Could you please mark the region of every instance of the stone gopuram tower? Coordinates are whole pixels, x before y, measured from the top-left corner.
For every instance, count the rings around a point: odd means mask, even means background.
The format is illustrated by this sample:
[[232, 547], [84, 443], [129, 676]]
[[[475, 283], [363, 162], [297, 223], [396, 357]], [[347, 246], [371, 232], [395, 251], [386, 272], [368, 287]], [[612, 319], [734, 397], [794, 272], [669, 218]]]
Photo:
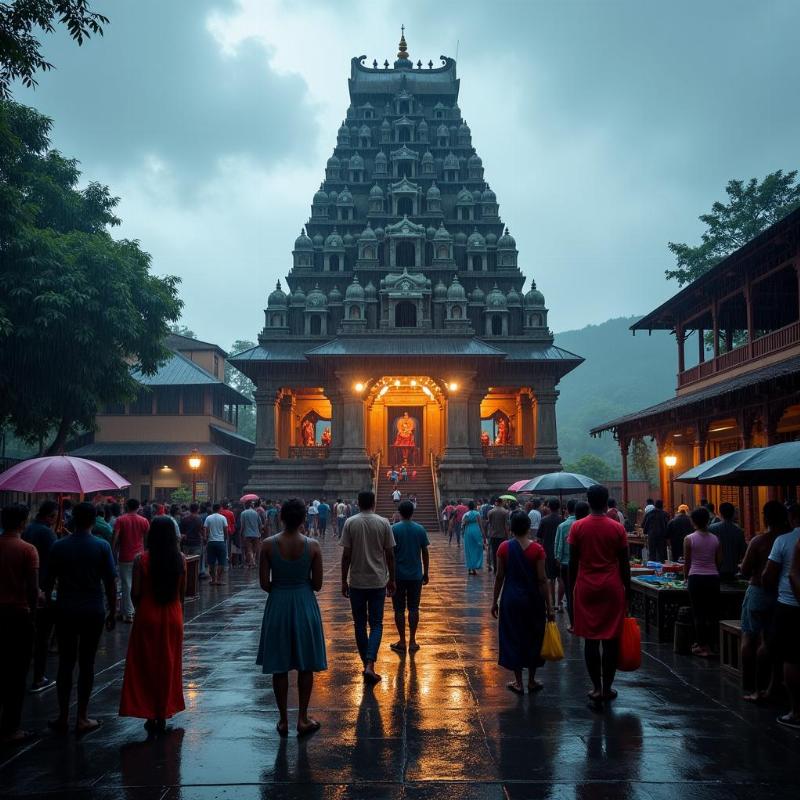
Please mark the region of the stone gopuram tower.
[[497, 197], [485, 180], [483, 162], [473, 146], [471, 132], [458, 106], [459, 83], [454, 59], [441, 57], [442, 66], [413, 64], [402, 36], [396, 62], [365, 66], [365, 57], [351, 59], [350, 103], [305, 227], [295, 241], [286, 290], [279, 283], [269, 296], [258, 346], [229, 360], [256, 383], [257, 438], [248, 489], [269, 496], [350, 495], [371, 484], [374, 466], [405, 465], [416, 471], [434, 469], [447, 496], [489, 494], [520, 478], [560, 469], [555, 414], [558, 381], [583, 359], [553, 345], [544, 298], [532, 280], [526, 293], [515, 240], [500, 218]]

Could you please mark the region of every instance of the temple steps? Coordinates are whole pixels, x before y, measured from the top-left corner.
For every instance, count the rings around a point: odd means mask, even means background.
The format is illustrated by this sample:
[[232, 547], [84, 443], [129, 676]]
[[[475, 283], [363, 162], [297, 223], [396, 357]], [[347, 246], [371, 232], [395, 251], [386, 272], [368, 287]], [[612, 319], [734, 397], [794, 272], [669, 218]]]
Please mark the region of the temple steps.
[[[429, 534], [436, 532], [439, 527], [438, 511], [435, 502], [433, 482], [429, 465], [410, 469], [411, 473], [416, 469], [417, 474], [406, 481], [398, 482], [398, 486], [404, 497], [415, 495], [417, 499], [417, 506], [413, 519], [425, 527]], [[395, 505], [392, 499], [394, 487], [385, 470], [378, 478], [376, 501], [376, 513], [391, 520], [395, 510]]]

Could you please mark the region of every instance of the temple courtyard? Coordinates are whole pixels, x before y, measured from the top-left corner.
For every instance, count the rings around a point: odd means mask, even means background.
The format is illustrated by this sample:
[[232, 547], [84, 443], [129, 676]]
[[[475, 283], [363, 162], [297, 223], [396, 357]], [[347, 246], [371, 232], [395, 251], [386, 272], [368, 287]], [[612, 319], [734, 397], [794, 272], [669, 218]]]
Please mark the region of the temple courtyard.
[[427, 798], [648, 798], [796, 798], [800, 736], [775, 724], [778, 709], [759, 709], [743, 702], [734, 680], [722, 673], [717, 663], [673, 655], [671, 646], [645, 641], [642, 669], [618, 677], [619, 698], [610, 710], [597, 714], [586, 707], [587, 683], [580, 644], [567, 635], [565, 614], [560, 619], [568, 657], [538, 673], [546, 688], [537, 696], [516, 697], [504, 687], [509, 675], [496, 666], [496, 626], [489, 614], [492, 578], [486, 571], [468, 580], [457, 550], [436, 533], [431, 547], [431, 584], [424, 590], [419, 654], [402, 659], [388, 648], [395, 633], [388, 607], [379, 665], [385, 680], [373, 689], [364, 687], [353, 642], [348, 602], [339, 593], [339, 549], [330, 537], [325, 544], [325, 584], [319, 598], [326, 630], [329, 670], [318, 676], [311, 708], [323, 728], [308, 740], [280, 739], [275, 730], [277, 714], [269, 679], [254, 664], [264, 600], [254, 571], [232, 570], [228, 587], [201, 586], [201, 599], [187, 603], [184, 673], [187, 710], [175, 718], [167, 734], [149, 740], [139, 720], [117, 718], [128, 626], [103, 635], [92, 712], [104, 725], [81, 740], [44, 733], [56, 706], [55, 689], [27, 698], [24, 726], [42, 731], [41, 737], [18, 751], [3, 751], [0, 761], [0, 796], [152, 800], [163, 798]]

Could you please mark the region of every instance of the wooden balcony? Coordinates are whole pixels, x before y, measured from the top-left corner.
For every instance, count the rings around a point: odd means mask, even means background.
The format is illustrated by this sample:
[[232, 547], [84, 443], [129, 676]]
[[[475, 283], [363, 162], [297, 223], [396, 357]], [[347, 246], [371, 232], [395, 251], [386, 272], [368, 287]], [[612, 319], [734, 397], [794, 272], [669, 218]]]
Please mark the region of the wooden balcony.
[[682, 388], [709, 377], [732, 369], [751, 362], [755, 363], [762, 358], [800, 343], [800, 321], [796, 321], [788, 325], [759, 337], [748, 343], [700, 363], [678, 374], [678, 388]]

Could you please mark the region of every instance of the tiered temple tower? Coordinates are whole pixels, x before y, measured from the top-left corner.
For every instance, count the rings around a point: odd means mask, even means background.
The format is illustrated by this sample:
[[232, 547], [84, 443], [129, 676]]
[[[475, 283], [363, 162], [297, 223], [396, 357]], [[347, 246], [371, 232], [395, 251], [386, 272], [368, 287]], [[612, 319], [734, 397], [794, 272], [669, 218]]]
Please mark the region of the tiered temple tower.
[[442, 487], [451, 496], [502, 489], [515, 479], [561, 468], [556, 433], [556, 386], [582, 359], [553, 345], [544, 298], [533, 281], [525, 294], [515, 240], [500, 218], [497, 197], [485, 180], [482, 161], [473, 146], [471, 131], [458, 106], [459, 83], [454, 59], [441, 56], [442, 66], [413, 64], [402, 36], [396, 62], [365, 66], [365, 55], [351, 60], [350, 103], [305, 227], [295, 241], [286, 291], [279, 282], [269, 297], [258, 346], [229, 360], [257, 383], [257, 440], [248, 489], [274, 496], [321, 493], [350, 495], [371, 483], [371, 465], [408, 464], [418, 469], [435, 465]]

